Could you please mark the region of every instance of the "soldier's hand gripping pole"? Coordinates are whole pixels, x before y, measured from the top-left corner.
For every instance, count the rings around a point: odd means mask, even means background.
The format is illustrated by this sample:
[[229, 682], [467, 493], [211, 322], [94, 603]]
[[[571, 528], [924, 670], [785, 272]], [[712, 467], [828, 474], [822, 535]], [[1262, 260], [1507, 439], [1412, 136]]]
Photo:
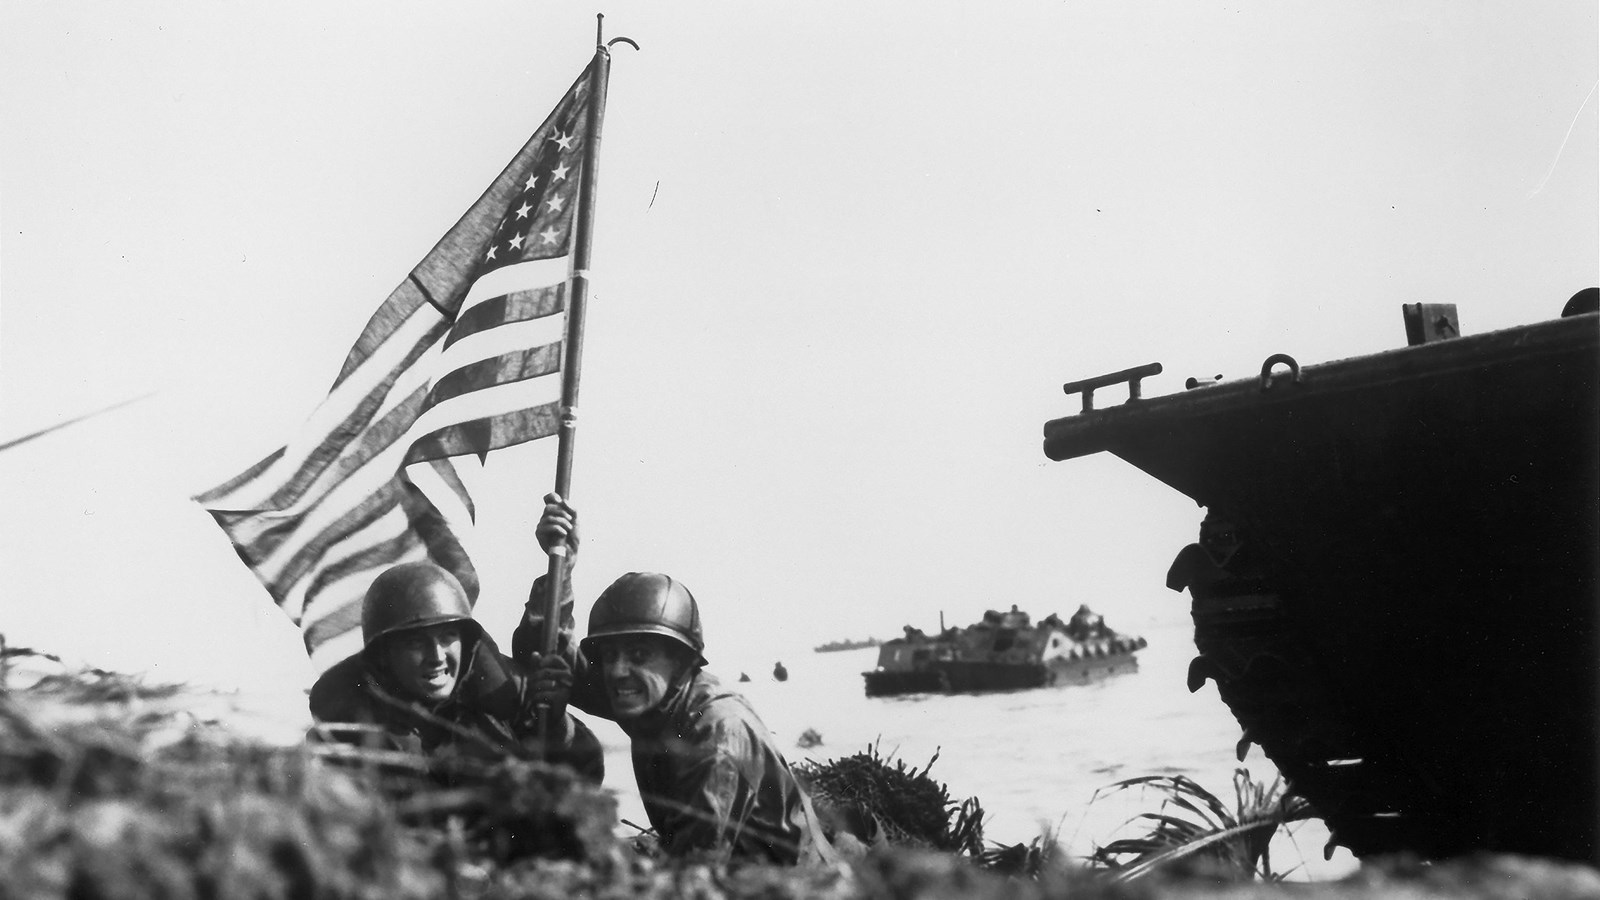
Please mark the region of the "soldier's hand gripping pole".
[[537, 651], [533, 664], [535, 713], [542, 745], [565, 733], [565, 708], [572, 681], [572, 666], [560, 653], [560, 634], [563, 624], [562, 607], [569, 590], [566, 577], [575, 559], [579, 540], [577, 513], [556, 492], [545, 496], [545, 507], [536, 530], [537, 541], [550, 560], [539, 615], [542, 620]]

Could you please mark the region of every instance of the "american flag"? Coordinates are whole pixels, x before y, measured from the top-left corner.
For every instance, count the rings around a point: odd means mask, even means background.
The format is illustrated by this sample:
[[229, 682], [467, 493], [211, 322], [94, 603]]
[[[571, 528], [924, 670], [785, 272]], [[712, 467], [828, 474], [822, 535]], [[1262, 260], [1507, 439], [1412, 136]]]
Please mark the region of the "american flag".
[[556, 433], [560, 422], [562, 347], [577, 208], [592, 97], [588, 69], [490, 187], [385, 300], [354, 344], [330, 392], [292, 441], [238, 476], [194, 498], [213, 515], [280, 608], [299, 626], [314, 666], [321, 671], [360, 648], [360, 605], [367, 587], [380, 571], [401, 562], [431, 558], [457, 573], [475, 601], [478, 579], [459, 538], [471, 525], [474, 505], [456, 466], [494, 450]]

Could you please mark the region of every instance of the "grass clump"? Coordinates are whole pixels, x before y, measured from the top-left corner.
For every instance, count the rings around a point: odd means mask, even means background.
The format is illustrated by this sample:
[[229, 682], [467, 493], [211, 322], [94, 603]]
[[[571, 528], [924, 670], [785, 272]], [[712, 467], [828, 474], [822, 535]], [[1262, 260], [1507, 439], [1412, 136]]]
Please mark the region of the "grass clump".
[[1252, 780], [1247, 769], [1240, 768], [1234, 774], [1235, 803], [1232, 811], [1215, 795], [1185, 776], [1148, 776], [1126, 779], [1096, 792], [1094, 800], [1111, 793], [1136, 788], [1153, 791], [1162, 802], [1157, 811], [1141, 813], [1129, 822], [1142, 821], [1150, 826], [1144, 835], [1116, 840], [1096, 849], [1088, 859], [1092, 865], [1112, 870], [1117, 881], [1132, 880], [1159, 868], [1178, 869], [1186, 873], [1236, 880], [1280, 881], [1286, 874], [1273, 871], [1269, 851], [1270, 840], [1280, 828], [1314, 816], [1306, 800], [1290, 792], [1279, 777], [1268, 784]]
[[978, 857], [983, 853], [982, 807], [976, 797], [957, 803], [950, 796], [947, 786], [927, 776], [939, 756], [938, 750], [920, 771], [895, 758], [881, 756], [876, 743], [853, 755], [820, 763], [805, 761], [795, 766], [796, 774], [811, 795], [820, 815], [837, 829], [849, 832], [866, 843], [880, 843], [931, 849]]
[[972, 865], [998, 874], [1035, 877], [1048, 868], [1056, 854], [1055, 838], [1046, 832], [1025, 844], [1005, 845], [985, 840], [983, 827], [984, 809], [976, 796], [958, 802], [951, 797], [947, 786], [928, 775], [939, 756], [938, 750], [920, 770], [881, 754], [876, 743], [853, 755], [820, 763], [807, 761], [796, 765], [796, 774], [810, 794], [830, 839], [846, 848], [887, 847], [951, 854]]

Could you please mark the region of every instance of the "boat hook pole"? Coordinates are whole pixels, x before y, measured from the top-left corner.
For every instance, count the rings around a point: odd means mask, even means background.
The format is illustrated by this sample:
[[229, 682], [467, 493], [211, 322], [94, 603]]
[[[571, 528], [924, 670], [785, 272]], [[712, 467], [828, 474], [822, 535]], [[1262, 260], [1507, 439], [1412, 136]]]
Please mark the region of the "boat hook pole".
[[[570, 276], [572, 288], [568, 306], [562, 372], [562, 392], [554, 492], [570, 501], [572, 466], [577, 423], [581, 359], [589, 284], [589, 272], [598, 171], [599, 148], [610, 65], [609, 45], [603, 38], [603, 14], [597, 14], [596, 45], [589, 78], [591, 97], [587, 115], [587, 141], [585, 146]], [[544, 626], [541, 652], [546, 657], [557, 652], [561, 622], [560, 607], [567, 589], [568, 547], [563, 543], [551, 548], [546, 580], [547, 589], [543, 604]], [[546, 747], [552, 732], [551, 708], [541, 703], [536, 712], [541, 747]], [[624, 42], [638, 49], [636, 41], [620, 36], [609, 43]]]

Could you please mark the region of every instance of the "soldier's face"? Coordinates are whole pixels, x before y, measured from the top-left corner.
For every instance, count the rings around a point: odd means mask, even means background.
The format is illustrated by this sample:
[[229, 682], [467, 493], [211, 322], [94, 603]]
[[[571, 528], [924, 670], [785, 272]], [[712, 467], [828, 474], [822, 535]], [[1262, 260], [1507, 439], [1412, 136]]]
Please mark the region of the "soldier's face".
[[598, 647], [607, 695], [614, 715], [620, 720], [634, 718], [659, 707], [677, 674], [680, 663], [666, 641], [645, 636], [624, 636], [605, 641]]
[[388, 668], [398, 687], [412, 699], [437, 702], [449, 698], [458, 680], [462, 650], [462, 630], [455, 622], [406, 630], [386, 637], [386, 660]]

